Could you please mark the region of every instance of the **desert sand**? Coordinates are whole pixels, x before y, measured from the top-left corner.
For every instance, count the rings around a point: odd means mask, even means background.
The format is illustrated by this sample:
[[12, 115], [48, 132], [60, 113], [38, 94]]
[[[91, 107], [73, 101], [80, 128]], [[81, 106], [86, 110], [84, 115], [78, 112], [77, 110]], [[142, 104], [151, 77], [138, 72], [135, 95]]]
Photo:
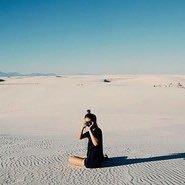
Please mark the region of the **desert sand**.
[[[52, 76], [46, 77], [20, 77], [4, 78], [5, 82], [0, 82], [0, 184], [28, 185], [81, 184], [121, 184], [141, 184], [169, 184], [185, 184], [185, 87], [185, 75], [61, 75], [61, 77]], [[86, 109], [91, 109], [91, 111], [97, 115], [98, 121], [98, 126], [102, 129], [103, 135], [103, 151], [109, 156], [109, 160], [104, 163], [102, 168], [92, 169], [75, 167], [68, 164], [68, 156], [73, 155], [85, 156], [87, 149], [87, 138], [80, 140], [77, 139], [77, 135], [81, 128]], [[104, 78], [112, 82], [104, 82]], [[175, 85], [179, 82], [182, 86]]]

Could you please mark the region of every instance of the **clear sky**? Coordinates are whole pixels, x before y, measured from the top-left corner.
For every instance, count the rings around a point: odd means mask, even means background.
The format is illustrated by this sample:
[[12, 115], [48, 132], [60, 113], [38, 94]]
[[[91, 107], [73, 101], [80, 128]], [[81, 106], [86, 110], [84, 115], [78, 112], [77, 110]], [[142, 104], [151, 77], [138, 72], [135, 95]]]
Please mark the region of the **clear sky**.
[[70, 73], [121, 73], [125, 74], [144, 73], [168, 73], [185, 74], [185, 0], [0, 0], [0, 71], [15, 71], [23, 73], [39, 72]]

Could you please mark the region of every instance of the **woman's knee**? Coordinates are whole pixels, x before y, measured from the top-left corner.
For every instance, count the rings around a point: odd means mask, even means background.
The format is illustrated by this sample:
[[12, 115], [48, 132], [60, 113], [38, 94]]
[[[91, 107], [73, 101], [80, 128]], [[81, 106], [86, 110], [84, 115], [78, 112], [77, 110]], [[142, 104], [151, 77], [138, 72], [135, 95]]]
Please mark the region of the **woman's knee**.
[[72, 163], [73, 159], [74, 161], [74, 156], [70, 156], [69, 155], [68, 162]]

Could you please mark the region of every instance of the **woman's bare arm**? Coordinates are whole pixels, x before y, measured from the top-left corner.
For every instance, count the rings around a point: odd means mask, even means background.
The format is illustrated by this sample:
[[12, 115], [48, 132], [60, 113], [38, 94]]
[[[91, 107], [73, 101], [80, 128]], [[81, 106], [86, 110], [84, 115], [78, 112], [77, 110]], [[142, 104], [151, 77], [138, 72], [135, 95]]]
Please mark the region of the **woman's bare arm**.
[[82, 139], [83, 131], [85, 127], [86, 126], [83, 126], [80, 132], [79, 132], [77, 137], [79, 138], [77, 139]]
[[97, 146], [99, 144], [99, 140], [94, 136], [90, 128], [89, 130], [90, 136], [92, 141], [95, 146]]

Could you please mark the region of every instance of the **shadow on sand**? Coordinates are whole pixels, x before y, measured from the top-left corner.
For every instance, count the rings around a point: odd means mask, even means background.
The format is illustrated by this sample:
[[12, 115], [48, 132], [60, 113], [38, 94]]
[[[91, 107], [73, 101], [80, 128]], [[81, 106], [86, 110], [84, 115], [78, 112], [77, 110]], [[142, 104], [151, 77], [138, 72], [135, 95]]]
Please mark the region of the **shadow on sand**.
[[134, 164], [139, 163], [151, 162], [156, 161], [170, 160], [174, 159], [178, 159], [182, 158], [185, 159], [185, 153], [176, 153], [174, 154], [162, 156], [160, 156], [145, 158], [141, 158], [127, 159], [127, 156], [112, 157], [107, 159], [104, 161], [103, 162], [101, 168], [110, 167], [126, 165]]

